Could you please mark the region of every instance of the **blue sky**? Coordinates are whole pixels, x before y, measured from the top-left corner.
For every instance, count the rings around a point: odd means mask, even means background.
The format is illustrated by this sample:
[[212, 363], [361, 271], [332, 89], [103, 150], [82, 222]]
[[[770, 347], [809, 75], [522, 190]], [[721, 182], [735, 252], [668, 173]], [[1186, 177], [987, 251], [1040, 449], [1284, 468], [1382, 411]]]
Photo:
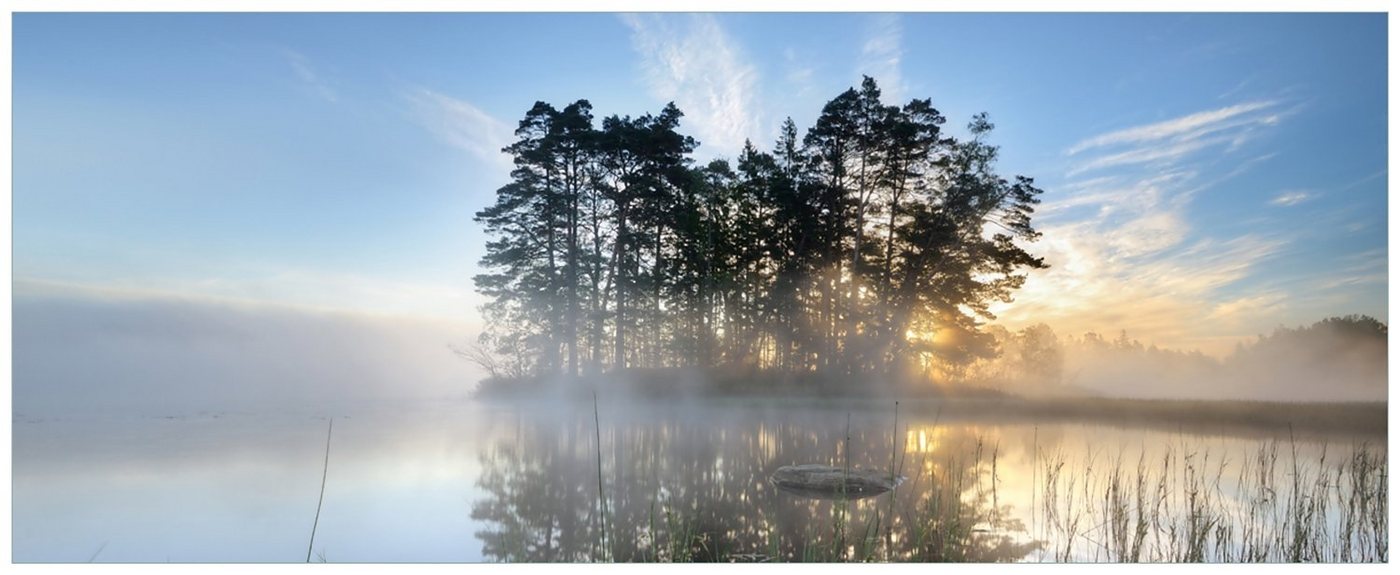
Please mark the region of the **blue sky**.
[[1341, 314], [1365, 313], [1387, 321], [1387, 27], [1385, 14], [1140, 14], [758, 14], [150, 15], [16, 14], [13, 23], [13, 249], [16, 293], [146, 294], [441, 321], [468, 337], [478, 328], [471, 282], [485, 240], [470, 219], [508, 178], [508, 160], [496, 150], [510, 142], [512, 126], [537, 99], [560, 105], [587, 97], [598, 116], [654, 112], [673, 99], [686, 114], [681, 129], [702, 141], [696, 157], [732, 156], [747, 137], [767, 148], [787, 115], [805, 129], [828, 100], [869, 73], [879, 81], [889, 102], [930, 97], [958, 134], [974, 112], [990, 112], [1003, 173], [1032, 175], [1046, 192], [1036, 223], [1045, 237], [1031, 248], [1053, 267], [1032, 277], [1015, 302], [996, 309], [1010, 328], [1043, 321], [1062, 333], [1127, 331], [1145, 342], [1222, 354], [1244, 337]]

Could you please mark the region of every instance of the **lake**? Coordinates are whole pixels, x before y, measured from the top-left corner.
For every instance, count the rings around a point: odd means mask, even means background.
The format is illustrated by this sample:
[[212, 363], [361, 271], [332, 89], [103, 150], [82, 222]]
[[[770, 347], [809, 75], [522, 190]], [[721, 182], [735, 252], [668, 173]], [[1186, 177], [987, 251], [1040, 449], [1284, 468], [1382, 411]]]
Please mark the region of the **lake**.
[[[1063, 418], [1003, 417], [950, 402], [857, 402], [780, 400], [599, 403], [585, 401], [525, 404], [475, 401], [338, 406], [312, 411], [276, 410], [58, 416], [15, 413], [13, 424], [13, 559], [17, 562], [302, 562], [316, 522], [312, 562], [655, 561], [753, 560], [1002, 561], [1387, 561], [1386, 436], [1270, 426], [1111, 425]], [[774, 488], [767, 478], [777, 467], [805, 463], [890, 470], [907, 478], [894, 492], [857, 500], [804, 497]], [[334, 418], [321, 513], [316, 519], [330, 418]]]

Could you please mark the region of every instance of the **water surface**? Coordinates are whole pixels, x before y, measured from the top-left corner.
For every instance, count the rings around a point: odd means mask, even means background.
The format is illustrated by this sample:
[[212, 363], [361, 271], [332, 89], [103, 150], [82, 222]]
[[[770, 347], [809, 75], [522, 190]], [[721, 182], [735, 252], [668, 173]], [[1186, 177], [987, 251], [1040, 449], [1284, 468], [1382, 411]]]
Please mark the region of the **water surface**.
[[[1170, 560], [1183, 551], [1190, 510], [1203, 508], [1229, 523], [1276, 531], [1292, 524], [1257, 510], [1258, 456], [1273, 449], [1272, 487], [1286, 484], [1296, 461], [1307, 470], [1335, 469], [1356, 450], [1384, 455], [1384, 438], [1266, 429], [1107, 426], [1085, 422], [961, 415], [956, 404], [904, 404], [897, 416], [892, 402], [696, 401], [685, 403], [601, 403], [597, 415], [588, 401], [529, 405], [481, 402], [338, 407], [317, 412], [207, 412], [136, 416], [100, 415], [50, 417], [16, 414], [14, 422], [13, 547], [16, 562], [299, 562], [305, 560], [319, 493], [328, 420], [335, 419], [323, 504], [311, 560], [339, 562], [622, 561], [733, 559], [1046, 561], [1118, 559], [1135, 540], [1111, 523], [1114, 500], [1142, 509], [1139, 494], [1165, 491], [1149, 537], [1136, 537], [1140, 560]], [[766, 477], [779, 466], [805, 463], [895, 470], [909, 479], [891, 494], [854, 501], [802, 498], [773, 488]], [[1221, 542], [1204, 559], [1232, 559], [1251, 538], [1239, 530], [1214, 536]], [[1342, 505], [1320, 507], [1320, 528], [1343, 529]], [[1339, 502], [1350, 491], [1337, 485]]]

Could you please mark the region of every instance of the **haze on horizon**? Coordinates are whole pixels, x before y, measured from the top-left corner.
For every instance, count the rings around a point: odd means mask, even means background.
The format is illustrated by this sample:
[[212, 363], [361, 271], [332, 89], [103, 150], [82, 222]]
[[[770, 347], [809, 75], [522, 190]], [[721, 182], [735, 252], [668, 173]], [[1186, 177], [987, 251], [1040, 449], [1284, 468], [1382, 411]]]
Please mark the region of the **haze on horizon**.
[[274, 15], [18, 14], [14, 20], [14, 238], [16, 406], [80, 389], [105, 370], [119, 374], [106, 389], [128, 399], [174, 388], [191, 398], [240, 397], [264, 382], [268, 394], [311, 399], [350, 390], [366, 397], [459, 395], [480, 375], [447, 349], [481, 330], [472, 283], [486, 238], [471, 219], [509, 178], [509, 158], [500, 153], [520, 117], [536, 101], [591, 100], [597, 115], [655, 113], [672, 100], [685, 114], [679, 130], [700, 140], [696, 159], [735, 156], [747, 138], [767, 150], [786, 115], [809, 127], [825, 101], [870, 74], [892, 104], [929, 96], [959, 138], [973, 113], [990, 112], [1001, 173], [1031, 175], [1045, 192], [1034, 216], [1042, 237], [1029, 251], [1049, 263], [994, 312], [1010, 331], [1044, 322], [1062, 336], [1091, 332], [1220, 357], [1257, 335], [1353, 313], [1387, 321], [1386, 17], [1366, 14], [1128, 15], [782, 15], [316, 14]]

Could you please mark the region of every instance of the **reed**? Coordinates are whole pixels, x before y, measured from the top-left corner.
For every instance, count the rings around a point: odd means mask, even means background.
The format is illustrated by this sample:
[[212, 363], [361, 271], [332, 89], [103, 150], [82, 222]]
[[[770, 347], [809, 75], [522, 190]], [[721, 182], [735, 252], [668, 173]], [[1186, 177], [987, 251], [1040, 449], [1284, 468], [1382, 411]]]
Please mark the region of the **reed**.
[[[1362, 442], [1339, 460], [1324, 445], [1314, 459], [1300, 457], [1296, 441], [1290, 440], [1287, 466], [1279, 467], [1279, 445], [1275, 440], [1262, 443], [1236, 466], [1223, 454], [1206, 449], [1167, 448], [1157, 469], [1148, 469], [1145, 454], [1129, 468], [1121, 458], [1096, 471], [1090, 458], [1083, 465], [1071, 465], [1061, 456], [1039, 461], [1045, 530], [1037, 536], [1054, 543], [1056, 561], [1192, 562], [1388, 562], [1388, 490], [1384, 455]], [[1100, 492], [1097, 501], [1085, 501], [1083, 494]], [[1227, 490], [1223, 482], [1227, 476], [1233, 481]]]
[[[617, 518], [610, 516], [602, 468], [600, 420], [595, 396], [595, 452], [598, 486], [596, 559], [665, 562], [777, 560], [815, 562], [868, 561], [911, 561], [934, 562], [1036, 560], [1035, 549], [1045, 551], [1038, 559], [1060, 562], [1388, 562], [1388, 476], [1385, 447], [1363, 442], [1344, 449], [1304, 447], [1294, 438], [1264, 440], [1241, 451], [1220, 449], [1208, 439], [1189, 439], [1184, 433], [1158, 445], [1107, 453], [1094, 448], [1078, 451], [1040, 445], [1037, 427], [1031, 445], [1031, 509], [1017, 509], [1004, 504], [1000, 484], [1010, 459], [1001, 440], [982, 440], [939, 452], [900, 453], [899, 404], [894, 407], [890, 464], [892, 473], [902, 473], [906, 459], [917, 467], [902, 487], [878, 498], [856, 500], [844, 494], [829, 502], [811, 503], [812, 517], [793, 531], [781, 531], [777, 501], [754, 530], [735, 529], [724, 512], [705, 507], [704, 494], [679, 507], [658, 490], [645, 517], [629, 515], [620, 486], [616, 492]], [[855, 454], [849, 412], [844, 433], [836, 442], [843, 469], [849, 472], [860, 454]], [[1029, 512], [1031, 531], [1020, 522]]]
[[323, 473], [322, 482], [318, 499], [318, 505], [313, 522], [306, 560], [305, 562], [310, 563], [316, 530], [319, 522], [319, 516], [322, 506], [328, 470], [328, 462], [331, 439], [333, 428], [334, 418], [332, 418], [328, 424], [328, 430], [324, 461], [323, 462]]
[[599, 513], [599, 544], [601, 551], [601, 560], [606, 561], [610, 560], [607, 518], [607, 502], [604, 492], [601, 452], [601, 434], [596, 392], [593, 392], [593, 407], [595, 422], [596, 470], [597, 470]]

